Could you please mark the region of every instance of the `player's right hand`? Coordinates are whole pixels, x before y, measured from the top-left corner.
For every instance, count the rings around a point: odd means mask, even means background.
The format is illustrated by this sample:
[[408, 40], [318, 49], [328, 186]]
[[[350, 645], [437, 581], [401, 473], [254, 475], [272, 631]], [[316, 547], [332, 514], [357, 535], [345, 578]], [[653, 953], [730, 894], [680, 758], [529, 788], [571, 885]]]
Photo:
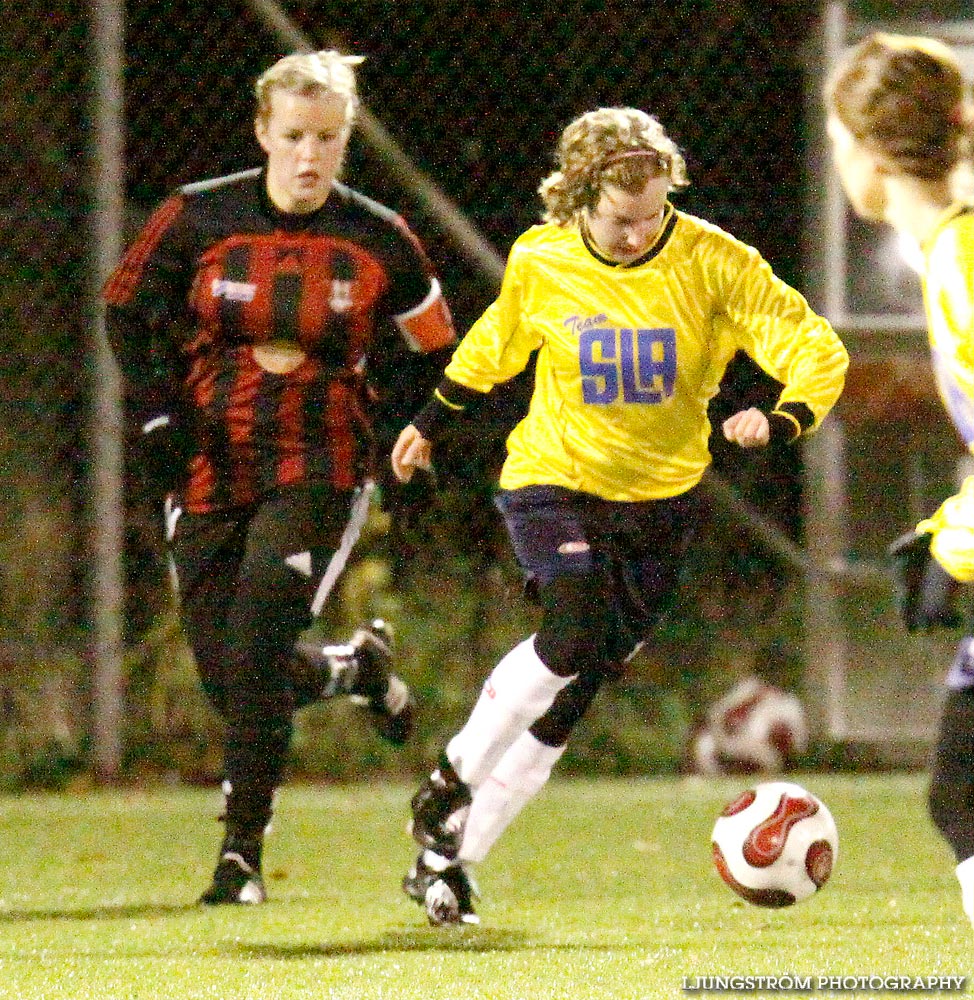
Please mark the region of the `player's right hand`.
[[393, 471], [397, 479], [401, 482], [409, 482], [416, 468], [430, 469], [431, 465], [432, 443], [422, 435], [414, 425], [410, 424], [402, 430], [392, 450], [391, 461]]
[[179, 490], [185, 482], [189, 462], [194, 452], [194, 441], [180, 422], [171, 414], [157, 414], [139, 427], [131, 428], [126, 445], [126, 490], [133, 503], [147, 502], [158, 510], [167, 496]]

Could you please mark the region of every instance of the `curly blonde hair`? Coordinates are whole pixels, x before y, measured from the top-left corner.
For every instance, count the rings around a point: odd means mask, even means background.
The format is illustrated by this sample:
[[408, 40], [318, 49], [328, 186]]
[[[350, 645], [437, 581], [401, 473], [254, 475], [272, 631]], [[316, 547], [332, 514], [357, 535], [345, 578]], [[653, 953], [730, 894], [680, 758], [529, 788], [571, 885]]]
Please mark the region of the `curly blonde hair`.
[[556, 151], [558, 169], [541, 182], [538, 190], [545, 207], [544, 220], [562, 225], [569, 223], [583, 209], [594, 209], [606, 184], [615, 185], [630, 193], [639, 193], [649, 179], [668, 175], [671, 192], [689, 185], [684, 158], [674, 141], [670, 139], [657, 119], [639, 109], [624, 108], [601, 108], [582, 115], [569, 124], [562, 133]]
[[256, 118], [266, 123], [271, 111], [271, 96], [275, 89], [305, 95], [324, 93], [336, 94], [346, 100], [346, 127], [351, 129], [359, 104], [356, 85], [355, 68], [364, 61], [364, 57], [346, 55], [334, 50], [324, 50], [316, 52], [292, 54], [279, 60], [259, 77], [255, 85], [256, 107]]
[[959, 60], [948, 46], [934, 38], [875, 32], [850, 49], [826, 84], [825, 97], [828, 109], [848, 130], [853, 137], [884, 159], [893, 170], [927, 180], [941, 180], [970, 155], [971, 109]]

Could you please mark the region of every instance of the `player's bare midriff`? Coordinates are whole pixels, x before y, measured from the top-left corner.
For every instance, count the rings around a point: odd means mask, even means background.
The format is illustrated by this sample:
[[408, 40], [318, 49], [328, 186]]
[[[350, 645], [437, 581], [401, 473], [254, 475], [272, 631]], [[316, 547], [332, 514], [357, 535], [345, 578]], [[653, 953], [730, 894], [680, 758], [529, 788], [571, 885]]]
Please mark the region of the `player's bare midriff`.
[[274, 374], [288, 374], [296, 370], [306, 360], [306, 354], [294, 341], [276, 340], [264, 344], [254, 345], [252, 349], [253, 357], [260, 367]]

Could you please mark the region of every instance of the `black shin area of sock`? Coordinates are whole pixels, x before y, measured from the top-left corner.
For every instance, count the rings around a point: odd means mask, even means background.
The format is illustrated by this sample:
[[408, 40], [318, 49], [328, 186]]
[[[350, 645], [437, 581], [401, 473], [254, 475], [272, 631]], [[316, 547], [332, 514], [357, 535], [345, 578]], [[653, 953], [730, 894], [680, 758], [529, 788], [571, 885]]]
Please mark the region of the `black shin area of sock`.
[[974, 689], [948, 692], [942, 712], [928, 796], [928, 806], [932, 819], [960, 862], [974, 855], [974, 750]]
[[590, 706], [607, 675], [603, 672], [585, 671], [576, 677], [558, 693], [549, 709], [532, 724], [529, 730], [534, 737], [544, 744], [551, 747], [559, 747], [567, 743], [571, 731]]
[[535, 639], [536, 652], [546, 667], [558, 676], [567, 677], [589, 670], [597, 671], [608, 662], [609, 612], [605, 599], [591, 575], [571, 574], [558, 577], [540, 589], [538, 599], [544, 610], [544, 617]]
[[259, 872], [261, 867], [263, 839], [261, 835], [255, 835], [251, 832], [238, 832], [228, 829], [221, 847], [221, 856], [231, 853], [238, 855], [254, 872]]
[[291, 738], [291, 725], [256, 729], [237, 727], [229, 727], [225, 747], [225, 771], [228, 784], [224, 817], [228, 834], [247, 840], [261, 840], [264, 829], [271, 819], [274, 792], [282, 780]]

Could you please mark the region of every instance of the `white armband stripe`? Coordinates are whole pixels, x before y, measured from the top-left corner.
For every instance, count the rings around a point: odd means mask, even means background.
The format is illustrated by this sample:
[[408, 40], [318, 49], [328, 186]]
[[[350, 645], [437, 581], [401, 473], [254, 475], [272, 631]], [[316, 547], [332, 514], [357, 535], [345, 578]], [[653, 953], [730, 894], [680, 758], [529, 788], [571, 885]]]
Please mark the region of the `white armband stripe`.
[[409, 310], [393, 317], [397, 324], [401, 326], [406, 323], [411, 319], [421, 314], [427, 310], [433, 301], [442, 296], [442, 290], [438, 279], [434, 278], [431, 281], [430, 290], [420, 304]]

